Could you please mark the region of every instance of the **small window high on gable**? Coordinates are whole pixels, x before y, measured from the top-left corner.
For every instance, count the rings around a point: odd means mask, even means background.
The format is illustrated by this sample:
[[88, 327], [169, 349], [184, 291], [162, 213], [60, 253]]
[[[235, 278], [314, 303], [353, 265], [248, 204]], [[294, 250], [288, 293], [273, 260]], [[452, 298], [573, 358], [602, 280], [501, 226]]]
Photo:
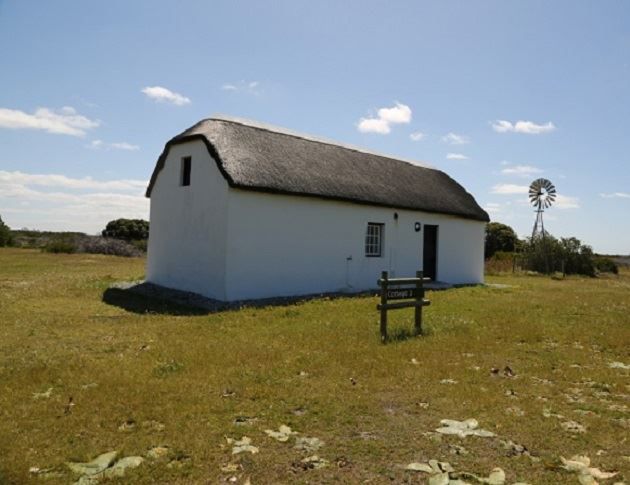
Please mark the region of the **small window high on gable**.
[[181, 162], [181, 175], [180, 180], [181, 186], [189, 186], [191, 179], [191, 157], [189, 156], [187, 157], [182, 157]]

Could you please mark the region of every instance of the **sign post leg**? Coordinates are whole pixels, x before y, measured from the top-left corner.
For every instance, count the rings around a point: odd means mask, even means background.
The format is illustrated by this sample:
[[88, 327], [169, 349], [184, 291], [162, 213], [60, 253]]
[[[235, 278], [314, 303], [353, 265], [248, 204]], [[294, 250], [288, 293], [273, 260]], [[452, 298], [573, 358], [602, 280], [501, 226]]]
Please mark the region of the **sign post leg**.
[[387, 284], [388, 276], [388, 271], [382, 271], [381, 276], [381, 298], [380, 321], [380, 326], [381, 340], [384, 344], [387, 340], [387, 308], [386, 306], [387, 302], [388, 282]]
[[[416, 283], [416, 300], [419, 304], [424, 300], [423, 281], [423, 271], [416, 271], [416, 277], [418, 280]], [[422, 305], [415, 306], [415, 320], [414, 331], [415, 335], [422, 335]]]

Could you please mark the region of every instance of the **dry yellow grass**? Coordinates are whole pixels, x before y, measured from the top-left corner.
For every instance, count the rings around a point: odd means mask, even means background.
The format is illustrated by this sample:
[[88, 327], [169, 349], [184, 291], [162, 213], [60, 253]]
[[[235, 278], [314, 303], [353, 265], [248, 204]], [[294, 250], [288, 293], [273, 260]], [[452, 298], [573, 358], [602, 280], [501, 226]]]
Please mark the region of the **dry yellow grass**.
[[[51, 255], [28, 250], [4, 249], [0, 251], [0, 483], [23, 483], [46, 478], [29, 472], [29, 468], [51, 469], [46, 483], [68, 483], [76, 479], [64, 465], [67, 460], [85, 461], [112, 449], [124, 455], [144, 455], [157, 444], [170, 447], [167, 458], [147, 461], [120, 479], [121, 483], [218, 483], [235, 476], [240, 484], [249, 477], [252, 483], [424, 483], [427, 474], [404, 471], [405, 464], [433, 459], [450, 462], [456, 470], [487, 475], [493, 467], [503, 467], [510, 483], [578, 483], [576, 476], [559, 469], [559, 457], [586, 453], [600, 469], [621, 472], [613, 481], [630, 480], [629, 443], [630, 371], [608, 366], [612, 362], [630, 363], [630, 273], [599, 279], [495, 276], [488, 281], [512, 286], [505, 288], [475, 287], [428, 293], [433, 305], [424, 314], [428, 336], [380, 345], [375, 297], [324, 299], [283, 307], [256, 308], [206, 315], [162, 305], [136, 296], [123, 303], [136, 312], [102, 302], [103, 294], [111, 282], [142, 278], [145, 260], [88, 255]], [[288, 424], [302, 436], [318, 437], [326, 444], [316, 453], [331, 463], [326, 468], [305, 471], [299, 464], [306, 454], [293, 448], [295, 437], [282, 444], [263, 432]], [[497, 434], [497, 438], [442, 436], [433, 433], [443, 418], [479, 420], [480, 426]], [[250, 437], [260, 453], [232, 455], [225, 438]], [[507, 453], [500, 440], [509, 440], [527, 447], [540, 461]], [[411, 312], [393, 313], [391, 332], [411, 329]], [[585, 426], [585, 433], [573, 433], [562, 428], [570, 420]], [[234, 463], [235, 472], [223, 472], [221, 468]], [[234, 422], [242, 417], [253, 418], [242, 425]], [[454, 454], [460, 445], [468, 454]], [[516, 374], [506, 377], [506, 365]]]

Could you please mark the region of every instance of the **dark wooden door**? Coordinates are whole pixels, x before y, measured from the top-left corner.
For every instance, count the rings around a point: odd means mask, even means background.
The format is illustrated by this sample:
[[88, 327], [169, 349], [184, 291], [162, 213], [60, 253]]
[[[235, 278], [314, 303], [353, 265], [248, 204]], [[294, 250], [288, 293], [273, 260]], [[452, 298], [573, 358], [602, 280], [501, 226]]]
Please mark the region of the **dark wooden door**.
[[438, 225], [424, 225], [423, 232], [424, 230], [423, 245], [423, 268], [424, 276], [435, 280], [437, 275], [437, 249]]

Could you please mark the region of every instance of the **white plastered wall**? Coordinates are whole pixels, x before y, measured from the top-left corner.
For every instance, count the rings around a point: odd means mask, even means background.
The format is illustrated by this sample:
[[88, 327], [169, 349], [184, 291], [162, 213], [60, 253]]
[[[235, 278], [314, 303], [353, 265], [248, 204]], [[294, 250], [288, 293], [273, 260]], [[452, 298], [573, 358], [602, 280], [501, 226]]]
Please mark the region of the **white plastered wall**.
[[[415, 222], [438, 225], [438, 247], [437, 280], [453, 283], [483, 283], [483, 247], [485, 223], [450, 216], [325, 200], [316, 198], [263, 193], [229, 188], [226, 282], [226, 296], [228, 300], [248, 299], [340, 291], [354, 292], [374, 288], [382, 270], [388, 270], [392, 276], [414, 276], [417, 269], [422, 269], [423, 231], [414, 232]], [[385, 236], [383, 256], [378, 258], [364, 256], [365, 231], [368, 222], [385, 223]], [[398, 220], [394, 219], [394, 213], [398, 213]]]
[[[158, 176], [151, 193], [150, 221], [150, 232], [147, 261], [147, 281], [171, 288], [194, 292], [221, 300], [226, 300], [225, 287], [228, 185], [202, 141], [192, 141], [171, 146], [164, 166]], [[181, 186], [181, 158], [191, 156], [191, 186]]]

